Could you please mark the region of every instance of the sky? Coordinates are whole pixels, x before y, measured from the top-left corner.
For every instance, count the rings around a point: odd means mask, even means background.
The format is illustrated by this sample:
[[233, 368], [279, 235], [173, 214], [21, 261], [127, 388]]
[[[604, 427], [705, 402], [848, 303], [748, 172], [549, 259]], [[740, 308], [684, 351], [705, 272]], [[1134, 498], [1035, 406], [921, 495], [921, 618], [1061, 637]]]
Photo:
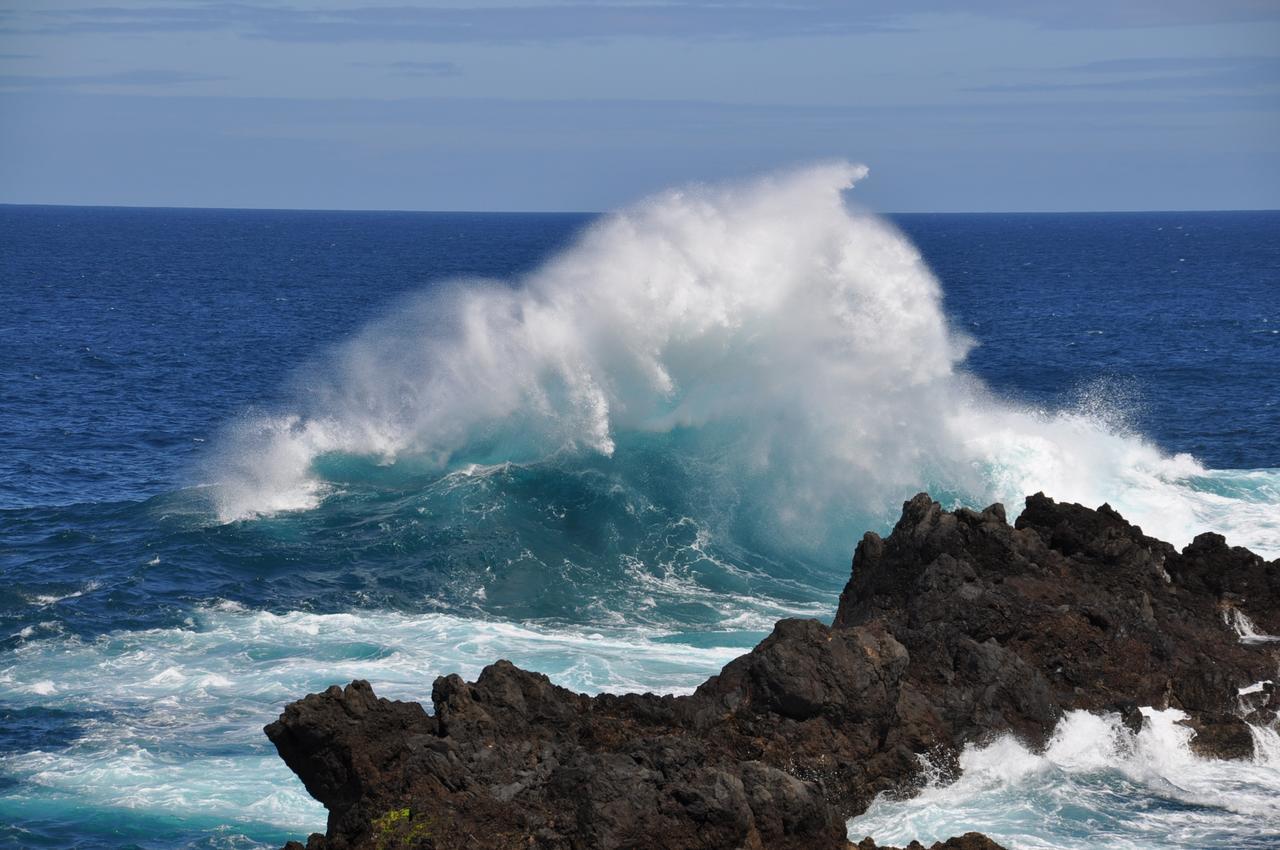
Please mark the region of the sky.
[[553, 0], [194, 2], [187, 0], [0, 0], [0, 203], [363, 209], [602, 211], [669, 185], [736, 177], [817, 160], [844, 159], [868, 164], [871, 174], [855, 191], [858, 202], [883, 211], [953, 211], [1280, 208], [1280, 0], [984, 0], [967, 4], [937, 0], [814, 0], [810, 2]]

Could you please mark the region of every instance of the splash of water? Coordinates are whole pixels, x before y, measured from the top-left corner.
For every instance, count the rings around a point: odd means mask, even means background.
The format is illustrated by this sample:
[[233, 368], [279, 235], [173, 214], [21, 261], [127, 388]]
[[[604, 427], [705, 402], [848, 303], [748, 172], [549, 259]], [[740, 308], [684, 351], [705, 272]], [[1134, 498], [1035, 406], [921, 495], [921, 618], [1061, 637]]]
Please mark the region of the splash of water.
[[1044, 752], [1036, 754], [1011, 737], [967, 748], [961, 756], [962, 777], [951, 785], [934, 784], [909, 801], [880, 796], [864, 814], [849, 822], [849, 835], [856, 840], [868, 834], [880, 841], [902, 843], [916, 838], [927, 844], [977, 827], [1006, 845], [1031, 850], [1079, 850], [1101, 846], [1138, 850], [1191, 847], [1212, 848], [1261, 848], [1274, 846], [1274, 836], [1280, 832], [1280, 737], [1273, 728], [1254, 727], [1257, 754], [1250, 763], [1199, 758], [1188, 747], [1193, 731], [1177, 722], [1186, 716], [1176, 709], [1158, 711], [1147, 708], [1143, 728], [1136, 736], [1122, 725], [1119, 716], [1071, 712], [1062, 719]]
[[1107, 501], [1147, 531], [1180, 544], [1210, 527], [1263, 552], [1280, 554], [1280, 472], [1226, 473], [1207, 470], [1186, 455], [1171, 457], [1116, 423], [1123, 421], [1092, 401], [1072, 411], [1038, 412], [1001, 401], [961, 368], [972, 342], [949, 327], [938, 283], [908, 240], [882, 219], [847, 207], [843, 193], [867, 172], [864, 167], [834, 162], [731, 186], [695, 186], [663, 193], [602, 219], [543, 268], [512, 284], [490, 281], [442, 285], [410, 301], [348, 342], [306, 377], [294, 404], [277, 414], [240, 422], [223, 444], [215, 469], [218, 517], [226, 521], [315, 506], [339, 486], [324, 474], [326, 457], [362, 458], [387, 467], [439, 474], [472, 464], [557, 462], [590, 454], [610, 458], [622, 468], [635, 441], [660, 438], [702, 467], [708, 504], [726, 504], [788, 545], [843, 554], [861, 530], [888, 522], [903, 498], [923, 488], [961, 504], [1007, 503], [1015, 511], [1025, 494], [1040, 491], [1093, 506]]
[[1228, 607], [1223, 612], [1224, 622], [1236, 632], [1242, 643], [1266, 643], [1280, 641], [1280, 636], [1275, 636], [1260, 632], [1254, 622], [1245, 613], [1234, 607]]

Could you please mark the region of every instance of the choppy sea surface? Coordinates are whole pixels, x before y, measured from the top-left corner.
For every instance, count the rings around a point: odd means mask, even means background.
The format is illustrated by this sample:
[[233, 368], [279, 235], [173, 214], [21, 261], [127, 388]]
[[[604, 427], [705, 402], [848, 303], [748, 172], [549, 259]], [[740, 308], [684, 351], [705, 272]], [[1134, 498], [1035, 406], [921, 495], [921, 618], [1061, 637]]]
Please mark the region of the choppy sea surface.
[[[950, 504], [1020, 503], [1032, 491], [1117, 510], [1177, 546], [1210, 529], [1270, 557], [1280, 556], [1280, 212], [873, 216], [856, 208], [858, 168], [835, 164], [729, 186], [674, 189], [607, 216], [0, 207], [0, 847], [259, 848], [323, 829], [324, 816], [260, 733], [286, 702], [332, 683], [367, 677], [382, 695], [426, 700], [434, 675], [471, 675], [501, 656], [579, 690], [687, 692], [787, 616], [830, 617], [860, 533], [890, 528], [904, 500], [923, 489]], [[1175, 717], [1156, 711], [1139, 737], [1110, 718], [1070, 715], [1044, 754], [1004, 739], [965, 753], [965, 777], [911, 801], [881, 800], [849, 826], [852, 838], [934, 840], [978, 828], [1015, 847], [1256, 848], [1280, 846], [1280, 746], [1264, 733], [1255, 763], [1231, 766], [1192, 757]]]

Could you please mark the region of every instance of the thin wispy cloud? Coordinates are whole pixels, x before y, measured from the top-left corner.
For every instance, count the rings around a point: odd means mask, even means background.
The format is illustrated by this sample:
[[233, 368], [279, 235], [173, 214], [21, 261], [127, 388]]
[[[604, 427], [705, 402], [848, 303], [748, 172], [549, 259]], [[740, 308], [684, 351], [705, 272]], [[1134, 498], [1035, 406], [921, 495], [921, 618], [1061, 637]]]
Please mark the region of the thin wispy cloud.
[[144, 69], [140, 70], [84, 75], [56, 75], [10, 74], [0, 75], [0, 86], [8, 88], [69, 88], [81, 86], [140, 87], [177, 85], [228, 79], [223, 76], [198, 74], [175, 70]]
[[1274, 89], [1280, 98], [1280, 57], [1197, 57], [1193, 58], [1127, 59], [1088, 63], [1069, 67], [1060, 70], [1084, 74], [1091, 79], [1031, 81], [968, 87], [966, 91], [995, 93], [1096, 91], [1157, 91], [1228, 90], [1239, 93]]
[[351, 67], [372, 68], [380, 68], [395, 76], [432, 78], [453, 77], [462, 75], [462, 68], [455, 62], [446, 60], [428, 61], [419, 61], [404, 60], [381, 63], [373, 62], [354, 62], [348, 63]]
[[437, 43], [529, 43], [621, 38], [767, 38], [901, 29], [890, 22], [901, 16], [888, 5], [856, 11], [829, 5], [732, 4], [693, 2], [676, 4], [571, 3], [534, 5], [429, 7], [391, 6], [334, 8], [216, 3], [187, 6], [158, 5], [144, 8], [103, 6], [33, 12], [27, 20], [28, 32], [52, 34], [101, 33], [150, 33], [228, 30], [248, 38], [301, 43], [408, 42]]
[[1254, 57], [1222, 56], [1220, 57], [1138, 57], [1096, 61], [1062, 67], [1058, 70], [1073, 72], [1115, 74], [1132, 73], [1187, 72], [1200, 70], [1238, 67], [1243, 64], [1274, 61], [1268, 57]]
[[[629, 38], [700, 39], [769, 39], [911, 30], [913, 15], [955, 15], [956, 5], [942, 0], [877, 0], [855, 3], [827, 0], [793, 3], [692, 0], [680, 3], [569, 2], [532, 5], [466, 5], [427, 7], [396, 5], [336, 7], [239, 3], [156, 4], [149, 6], [91, 6], [58, 10], [31, 10], [12, 18], [9, 32], [68, 34], [170, 33], [227, 30], [248, 38], [307, 43], [399, 42], [447, 43], [524, 43]], [[965, 15], [1021, 21], [1047, 28], [1084, 29], [1191, 25], [1205, 23], [1280, 19], [1280, 3], [1221, 0], [1211, 3], [1188, 0], [1130, 0], [1120, 3], [1091, 0], [1069, 4], [1032, 4], [1010, 0], [991, 0], [966, 7]]]

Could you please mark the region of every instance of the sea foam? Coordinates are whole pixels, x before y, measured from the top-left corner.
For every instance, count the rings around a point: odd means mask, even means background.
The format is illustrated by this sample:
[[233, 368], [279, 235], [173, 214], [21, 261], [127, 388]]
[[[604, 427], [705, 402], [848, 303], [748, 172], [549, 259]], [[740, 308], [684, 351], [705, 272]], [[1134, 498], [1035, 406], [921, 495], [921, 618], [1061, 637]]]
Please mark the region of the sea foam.
[[865, 813], [849, 822], [849, 835], [855, 841], [869, 834], [881, 842], [904, 843], [917, 838], [926, 844], [972, 829], [980, 829], [1008, 846], [1026, 850], [1083, 850], [1103, 846], [1127, 850], [1173, 850], [1177, 848], [1271, 848], [1280, 830], [1280, 739], [1273, 728], [1256, 728], [1257, 754], [1250, 763], [1199, 758], [1188, 748], [1193, 731], [1177, 722], [1186, 716], [1176, 709], [1144, 709], [1143, 729], [1136, 735], [1123, 726], [1118, 716], [1071, 711], [1061, 720], [1044, 752], [1034, 752], [1009, 735], [983, 746], [968, 746], [961, 756], [962, 776], [952, 784], [931, 783], [920, 795], [905, 801], [882, 794]]
[[0, 665], [0, 687], [7, 711], [39, 711], [49, 724], [65, 724], [66, 745], [0, 753], [0, 770], [23, 784], [21, 790], [0, 797], [0, 820], [52, 806], [77, 818], [108, 818], [124, 808], [156, 819], [180, 815], [190, 825], [247, 833], [280, 843], [288, 836], [323, 830], [325, 814], [271, 749], [261, 731], [291, 699], [357, 678], [369, 679], [381, 696], [429, 702], [432, 678], [455, 671], [470, 679], [499, 657], [550, 674], [557, 683], [585, 692], [646, 690], [686, 694], [743, 650], [740, 646], [689, 645], [666, 633], [613, 632], [483, 621], [440, 614], [409, 615], [381, 612], [350, 614], [273, 613], [246, 609], [231, 602], [197, 608], [186, 627], [115, 632], [92, 639], [58, 637], [21, 643]]

